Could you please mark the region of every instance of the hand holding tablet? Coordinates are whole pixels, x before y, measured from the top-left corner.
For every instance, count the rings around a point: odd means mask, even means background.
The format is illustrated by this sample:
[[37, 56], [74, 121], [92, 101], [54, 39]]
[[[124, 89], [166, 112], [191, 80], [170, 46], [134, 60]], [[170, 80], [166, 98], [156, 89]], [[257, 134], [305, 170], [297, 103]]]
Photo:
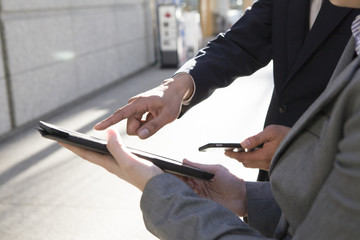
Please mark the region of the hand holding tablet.
[[[40, 121], [38, 130], [43, 137], [53, 140], [66, 143], [72, 145], [100, 153], [105, 154], [110, 154], [106, 146], [107, 142], [105, 140], [94, 137], [77, 132], [65, 129], [52, 124]], [[179, 175], [193, 178], [197, 178], [205, 180], [211, 180], [214, 176], [214, 174], [195, 168], [189, 165], [184, 164], [180, 161], [175, 160], [139, 150], [133, 148], [127, 147], [133, 154], [139, 157], [150, 161], [166, 172], [173, 173]]]

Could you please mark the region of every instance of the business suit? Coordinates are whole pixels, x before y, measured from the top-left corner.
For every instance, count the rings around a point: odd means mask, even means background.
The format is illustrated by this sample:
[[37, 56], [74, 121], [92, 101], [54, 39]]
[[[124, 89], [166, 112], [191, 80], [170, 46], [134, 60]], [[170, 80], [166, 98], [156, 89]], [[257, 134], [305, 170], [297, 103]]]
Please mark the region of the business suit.
[[351, 34], [350, 27], [353, 20], [360, 12], [356, 9], [342, 8], [332, 5], [329, 0], [325, 0], [311, 31], [309, 31], [309, 0], [258, 0], [228, 32], [221, 34], [206, 47], [193, 59], [180, 68], [177, 72], [187, 72], [193, 77], [196, 87], [195, 94], [189, 106], [182, 108], [184, 112], [208, 97], [215, 89], [227, 86], [240, 76], [246, 76], [265, 66], [272, 60], [274, 68], [274, 89], [273, 94], [265, 122], [265, 126], [272, 124], [278, 124], [290, 127], [313, 102], [325, 88]]
[[[283, 212], [274, 236], [277, 239], [357, 239], [360, 234], [360, 193], [359, 189], [360, 175], [360, 56], [353, 60], [354, 52], [354, 41], [351, 41], [344, 54], [328, 86], [324, 92], [296, 123], [279, 147], [271, 163], [270, 172], [271, 183], [247, 183], [247, 195], [249, 223], [265, 234], [269, 235], [262, 224], [278, 220], [279, 214], [277, 203]], [[228, 210], [209, 200], [198, 198], [188, 187], [175, 177], [168, 174], [162, 174], [152, 179], [145, 188], [141, 202], [141, 206], [147, 228], [156, 235], [163, 239], [266, 239], [259, 231], [249, 227]], [[271, 209], [265, 215], [263, 209]]]
[[[350, 26], [355, 16], [360, 13], [358, 9], [343, 8], [332, 5], [328, 0], [324, 0], [317, 18], [310, 32], [309, 29], [309, 0], [260, 0], [254, 4], [251, 10], [246, 12], [242, 18], [225, 34], [220, 35], [213, 41], [192, 60], [185, 64], [178, 72], [187, 72], [193, 77], [196, 87], [196, 92], [189, 106], [183, 107], [182, 114], [212, 94], [215, 89], [227, 86], [234, 81], [237, 77], [249, 75], [273, 60], [274, 74], [274, 89], [266, 117], [264, 126], [275, 124], [291, 127], [303, 113], [315, 100], [325, 88], [351, 34]], [[268, 180], [267, 173], [261, 170], [258, 180]]]

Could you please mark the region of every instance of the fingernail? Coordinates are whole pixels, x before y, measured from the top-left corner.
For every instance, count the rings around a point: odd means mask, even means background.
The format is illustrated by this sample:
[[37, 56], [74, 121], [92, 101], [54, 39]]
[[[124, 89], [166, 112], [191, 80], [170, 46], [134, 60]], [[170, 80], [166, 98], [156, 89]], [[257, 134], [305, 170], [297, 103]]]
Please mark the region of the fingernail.
[[248, 148], [250, 145], [250, 141], [247, 139], [245, 140], [244, 141], [240, 143], [243, 148]]
[[138, 136], [142, 139], [144, 139], [150, 136], [150, 134], [149, 130], [145, 128], [146, 129], [142, 129], [138, 132]]

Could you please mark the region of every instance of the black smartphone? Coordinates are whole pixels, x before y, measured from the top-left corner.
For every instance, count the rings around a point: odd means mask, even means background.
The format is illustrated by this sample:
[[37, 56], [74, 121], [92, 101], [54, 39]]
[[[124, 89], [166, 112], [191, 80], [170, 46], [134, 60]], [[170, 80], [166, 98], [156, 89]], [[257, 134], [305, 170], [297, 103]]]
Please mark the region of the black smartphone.
[[[111, 154], [108, 150], [106, 145], [107, 141], [102, 139], [87, 135], [74, 131], [68, 130], [46, 122], [40, 121], [38, 125], [38, 130], [43, 137], [53, 140], [66, 143], [100, 153], [105, 154]], [[168, 158], [147, 152], [138, 149], [127, 147], [133, 154], [141, 158], [148, 160], [152, 162], [164, 171], [188, 177], [201, 179], [210, 181], [214, 176], [214, 174], [185, 164], [180, 161]]]
[[240, 152], [244, 151], [244, 148], [238, 143], [209, 143], [204, 145], [200, 147], [199, 146], [199, 151], [204, 152], [208, 151], [219, 150], [223, 151], [230, 150], [238, 152]]
[[262, 147], [263, 147], [263, 144], [260, 145], [255, 148], [246, 150], [238, 143], [209, 143], [199, 147], [199, 149], [198, 150], [202, 152], [212, 151], [216, 150], [225, 151], [230, 150], [236, 152], [251, 152], [257, 150]]

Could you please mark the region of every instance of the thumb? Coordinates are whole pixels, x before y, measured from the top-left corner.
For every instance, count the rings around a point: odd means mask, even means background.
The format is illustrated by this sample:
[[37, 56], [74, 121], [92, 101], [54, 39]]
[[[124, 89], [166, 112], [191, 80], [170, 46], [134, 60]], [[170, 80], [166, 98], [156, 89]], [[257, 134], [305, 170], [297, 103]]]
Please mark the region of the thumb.
[[145, 139], [153, 135], [154, 134], [165, 125], [167, 124], [166, 119], [166, 117], [164, 117], [164, 114], [161, 114], [154, 118], [150, 118], [150, 120], [145, 123], [138, 131], [137, 133], [140, 139]]
[[122, 139], [120, 135], [117, 130], [113, 128], [109, 128], [108, 130], [107, 128], [107, 138], [108, 142], [107, 143], [107, 147], [110, 152], [115, 159], [116, 159], [119, 157], [121, 158], [128, 154], [126, 152], [122, 147]]
[[184, 164], [197, 168], [202, 169], [200, 170], [211, 172], [215, 172], [215, 171], [218, 166], [216, 165], [203, 164], [190, 161], [191, 160], [184, 159], [183, 162]]
[[113, 128], [108, 128], [106, 134], [107, 132], [107, 136], [108, 144], [111, 145], [116, 144], [114, 143], [122, 144], [122, 140], [117, 130]]
[[248, 149], [253, 149], [257, 147], [267, 141], [268, 141], [268, 137], [265, 131], [263, 131], [253, 136], [246, 139], [242, 142], [240, 143], [243, 148]]

